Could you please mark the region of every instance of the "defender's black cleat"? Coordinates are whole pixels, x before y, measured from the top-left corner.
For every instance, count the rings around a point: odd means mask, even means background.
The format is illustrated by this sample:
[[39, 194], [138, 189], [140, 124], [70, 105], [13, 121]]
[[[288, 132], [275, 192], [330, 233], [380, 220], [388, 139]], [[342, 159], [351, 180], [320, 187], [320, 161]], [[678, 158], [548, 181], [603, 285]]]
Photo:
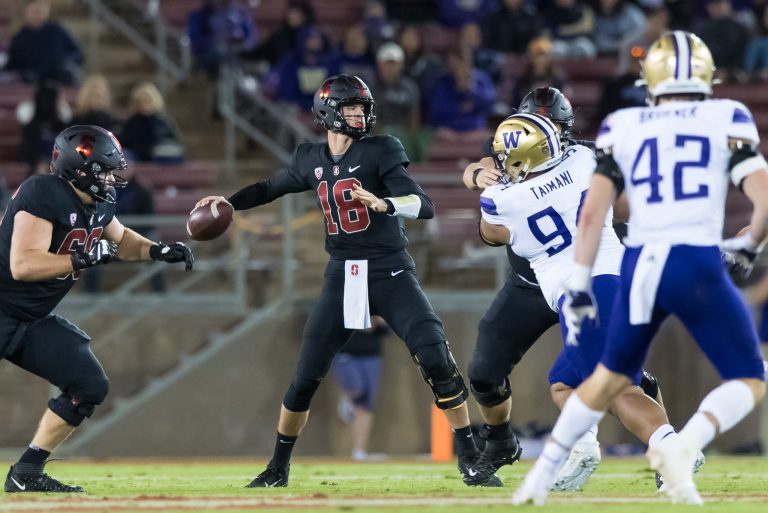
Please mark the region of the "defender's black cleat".
[[64, 493], [79, 493], [83, 492], [83, 488], [79, 486], [69, 486], [64, 484], [44, 473], [34, 474], [18, 474], [13, 466], [11, 466], [6, 478], [4, 490], [8, 493], [33, 492]]
[[458, 469], [463, 475], [463, 482], [468, 486], [493, 487], [503, 487], [503, 483], [495, 474], [495, 469], [488, 465], [478, 466], [477, 463], [482, 454], [481, 452], [479, 455], [465, 456], [460, 456], [458, 462]]
[[265, 470], [254, 479], [251, 483], [246, 486], [248, 488], [273, 487], [287, 487], [289, 479], [290, 464], [284, 468], [273, 467], [270, 463]]

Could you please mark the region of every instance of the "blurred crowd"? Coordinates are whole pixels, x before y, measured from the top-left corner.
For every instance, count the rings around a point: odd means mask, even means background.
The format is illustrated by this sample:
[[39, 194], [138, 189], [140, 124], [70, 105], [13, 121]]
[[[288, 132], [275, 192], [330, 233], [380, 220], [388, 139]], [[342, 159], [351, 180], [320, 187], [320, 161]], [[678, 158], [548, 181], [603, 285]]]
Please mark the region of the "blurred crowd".
[[272, 99], [294, 107], [294, 112], [308, 112], [314, 92], [325, 77], [337, 73], [355, 73], [366, 81], [376, 97], [380, 131], [399, 135], [414, 160], [423, 159], [425, 141], [436, 134], [449, 138], [458, 133], [485, 129], [490, 118], [507, 116], [530, 89], [549, 84], [569, 92], [569, 80], [561, 65], [565, 59], [617, 58], [617, 73], [603, 84], [601, 115], [626, 106], [644, 104], [645, 92], [634, 85], [639, 73], [638, 61], [652, 41], [666, 30], [679, 28], [695, 31], [712, 50], [720, 79], [726, 83], [768, 80], [768, 0], [380, 0], [365, 0], [361, 19], [351, 22], [341, 31], [331, 31], [317, 23], [316, 3], [305, 0], [289, 0], [281, 25], [269, 33], [259, 34], [250, 3], [244, 0], [206, 0], [188, 19], [188, 32], [198, 64], [212, 77], [216, 77], [223, 62], [254, 70], [262, 91]]
[[16, 109], [16, 118], [21, 127], [22, 135], [18, 159], [28, 164], [30, 173], [47, 173], [55, 136], [67, 126], [74, 124], [96, 124], [116, 133], [132, 160], [176, 163], [184, 159], [184, 152], [177, 127], [165, 110], [164, 99], [155, 85], [149, 82], [137, 83], [130, 93], [129, 101], [123, 106], [114, 106], [112, 90], [107, 80], [101, 75], [83, 76], [84, 54], [78, 42], [63, 25], [52, 19], [49, 0], [31, 0], [25, 5], [23, 26], [12, 36], [5, 58], [4, 69], [35, 88], [34, 98], [21, 102]]
[[[644, 51], [665, 30], [680, 28], [695, 31], [712, 50], [720, 80], [727, 82], [768, 81], [768, 0], [361, 0], [360, 16], [351, 16], [348, 24], [335, 28], [317, 23], [321, 3], [308, 0], [288, 0], [281, 22], [271, 30], [258, 30], [258, 0], [202, 0], [189, 15], [186, 28], [196, 63], [213, 82], [226, 64], [251, 73], [263, 94], [301, 116], [309, 112], [315, 90], [326, 76], [347, 72], [365, 79], [377, 100], [378, 131], [399, 136], [414, 161], [426, 159], [429, 142], [436, 136], [449, 139], [486, 130], [488, 123], [510, 114], [529, 90], [542, 85], [556, 86], [569, 95], [573, 88], [563, 63], [572, 59], [615, 58], [616, 75], [604, 80], [599, 108], [600, 117], [620, 107], [644, 104], [646, 92], [635, 85]], [[178, 128], [165, 110], [163, 97], [152, 83], [137, 84], [126, 105], [113, 105], [109, 83], [101, 76], [83, 77], [84, 54], [75, 38], [50, 15], [49, 0], [31, 0], [26, 4], [24, 25], [11, 37], [6, 53], [5, 68], [36, 87], [35, 98], [20, 105], [16, 116], [24, 131], [18, 157], [29, 163], [32, 172], [45, 168], [54, 135], [68, 123], [95, 123], [114, 131], [135, 161], [180, 162], [185, 156]]]

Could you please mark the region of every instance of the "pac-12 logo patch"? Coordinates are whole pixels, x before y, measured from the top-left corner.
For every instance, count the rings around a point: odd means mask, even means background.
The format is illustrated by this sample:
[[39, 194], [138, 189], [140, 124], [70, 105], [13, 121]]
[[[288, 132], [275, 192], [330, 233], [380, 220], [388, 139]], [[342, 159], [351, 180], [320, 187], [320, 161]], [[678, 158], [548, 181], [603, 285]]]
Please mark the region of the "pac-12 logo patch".
[[334, 176], [338, 176], [340, 172], [340, 168], [338, 165], [334, 165], [336, 166], [333, 166], [333, 174]]
[[323, 172], [323, 168], [321, 167], [317, 167], [316, 169], [315, 167], [314, 173], [317, 179], [320, 180], [322, 176]]
[[70, 222], [73, 227], [75, 226], [77, 219], [77, 213], [71, 213], [69, 217]]

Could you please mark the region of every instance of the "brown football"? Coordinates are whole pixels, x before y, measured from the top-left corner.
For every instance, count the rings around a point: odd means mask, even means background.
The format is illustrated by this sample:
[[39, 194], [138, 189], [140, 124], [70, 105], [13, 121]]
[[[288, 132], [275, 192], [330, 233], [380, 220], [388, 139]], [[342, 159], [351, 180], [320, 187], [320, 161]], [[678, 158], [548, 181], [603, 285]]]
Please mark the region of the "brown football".
[[190, 238], [197, 241], [207, 241], [212, 240], [220, 236], [227, 230], [231, 223], [233, 218], [233, 208], [230, 204], [222, 202], [211, 202], [192, 211], [186, 225], [187, 232]]

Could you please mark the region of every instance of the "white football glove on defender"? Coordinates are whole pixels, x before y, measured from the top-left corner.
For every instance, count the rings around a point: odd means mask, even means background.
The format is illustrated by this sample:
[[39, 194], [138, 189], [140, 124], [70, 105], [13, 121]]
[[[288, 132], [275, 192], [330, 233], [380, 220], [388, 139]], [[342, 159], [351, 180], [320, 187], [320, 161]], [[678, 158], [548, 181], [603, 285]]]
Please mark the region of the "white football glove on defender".
[[597, 319], [597, 303], [591, 289], [591, 268], [580, 264], [574, 264], [574, 269], [573, 278], [566, 287], [564, 295], [565, 297], [562, 306], [562, 312], [565, 320], [567, 331], [566, 344], [575, 346], [578, 345], [578, 338], [583, 323], [586, 318], [593, 320]]
[[728, 256], [723, 260], [731, 267], [735, 267], [743, 269], [743, 276], [748, 278], [753, 269], [755, 261], [761, 249], [759, 245], [754, 240], [750, 231], [743, 235], [723, 240], [720, 245], [720, 249]]
[[597, 305], [596, 300], [591, 290], [577, 290], [569, 289], [565, 291], [565, 299], [562, 306], [563, 314], [566, 323], [567, 333], [566, 344], [575, 346], [578, 345], [578, 338], [582, 324], [586, 317], [594, 321], [597, 316]]

